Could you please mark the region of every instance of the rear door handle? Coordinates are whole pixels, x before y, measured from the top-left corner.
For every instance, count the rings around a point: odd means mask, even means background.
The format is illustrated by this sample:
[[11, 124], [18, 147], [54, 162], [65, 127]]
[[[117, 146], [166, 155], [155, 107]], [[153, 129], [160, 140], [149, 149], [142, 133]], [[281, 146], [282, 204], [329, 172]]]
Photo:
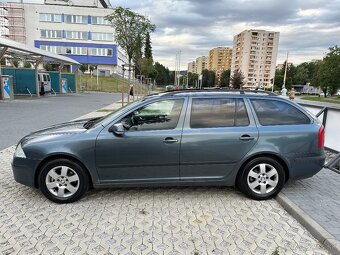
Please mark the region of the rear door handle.
[[177, 143], [178, 141], [178, 139], [175, 139], [171, 137], [168, 137], [164, 139], [163, 142], [167, 144]]
[[251, 136], [250, 136], [246, 134], [244, 135], [242, 135], [239, 139], [244, 141], [248, 141], [253, 140], [256, 138]]

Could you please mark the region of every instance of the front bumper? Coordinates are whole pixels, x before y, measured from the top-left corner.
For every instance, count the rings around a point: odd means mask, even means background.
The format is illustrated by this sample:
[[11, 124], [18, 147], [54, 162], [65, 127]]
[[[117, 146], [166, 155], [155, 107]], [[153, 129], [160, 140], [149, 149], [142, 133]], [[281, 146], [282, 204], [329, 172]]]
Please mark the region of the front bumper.
[[35, 180], [37, 167], [40, 162], [41, 161], [36, 160], [21, 158], [14, 157], [12, 163], [12, 169], [15, 181], [16, 181], [27, 186], [33, 187], [37, 187]]

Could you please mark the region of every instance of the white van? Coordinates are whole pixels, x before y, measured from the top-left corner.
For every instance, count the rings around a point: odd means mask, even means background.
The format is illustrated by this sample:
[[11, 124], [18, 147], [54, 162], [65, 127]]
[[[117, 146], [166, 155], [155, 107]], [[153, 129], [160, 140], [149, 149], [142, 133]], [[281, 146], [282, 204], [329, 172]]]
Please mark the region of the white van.
[[40, 91], [40, 95], [44, 95], [46, 93], [51, 93], [52, 90], [51, 85], [51, 79], [49, 74], [47, 73], [38, 73], [38, 79]]

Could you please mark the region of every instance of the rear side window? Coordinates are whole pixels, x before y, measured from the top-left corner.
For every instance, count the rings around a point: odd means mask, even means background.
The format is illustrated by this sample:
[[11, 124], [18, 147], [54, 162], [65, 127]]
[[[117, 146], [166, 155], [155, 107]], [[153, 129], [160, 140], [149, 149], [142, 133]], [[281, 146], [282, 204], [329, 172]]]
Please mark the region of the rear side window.
[[290, 125], [305, 124], [309, 124], [310, 120], [305, 114], [295, 107], [285, 102], [273, 100], [251, 99], [251, 102], [257, 115], [259, 121], [261, 125], [265, 126], [272, 125]]
[[47, 77], [44, 73], [43, 77], [43, 81], [47, 81]]
[[50, 81], [50, 76], [48, 75], [46, 76], [48, 81]]
[[241, 126], [245, 126], [249, 125], [249, 120], [244, 102], [242, 99], [231, 99], [217, 98], [207, 99], [192, 99], [192, 106], [190, 124], [190, 128], [213, 128], [226, 127]]

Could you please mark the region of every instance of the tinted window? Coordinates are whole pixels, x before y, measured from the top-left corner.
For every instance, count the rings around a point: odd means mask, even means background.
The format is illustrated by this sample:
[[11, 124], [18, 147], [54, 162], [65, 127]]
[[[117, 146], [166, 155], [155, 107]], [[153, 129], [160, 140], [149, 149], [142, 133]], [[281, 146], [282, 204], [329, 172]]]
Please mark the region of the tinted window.
[[214, 128], [221, 127], [244, 126], [249, 125], [249, 121], [248, 117], [244, 103], [242, 99], [222, 99], [215, 98], [211, 99], [192, 99], [192, 106], [190, 124], [191, 128]]
[[183, 103], [182, 99], [178, 100], [167, 100], [155, 102], [145, 106], [131, 113], [122, 119], [121, 122], [127, 130], [132, 131], [160, 130], [172, 129], [176, 128], [179, 118]]
[[306, 124], [310, 124], [310, 119], [303, 113], [295, 107], [285, 102], [278, 101], [274, 100], [250, 99], [257, 115], [259, 121], [261, 125], [287, 125]]

